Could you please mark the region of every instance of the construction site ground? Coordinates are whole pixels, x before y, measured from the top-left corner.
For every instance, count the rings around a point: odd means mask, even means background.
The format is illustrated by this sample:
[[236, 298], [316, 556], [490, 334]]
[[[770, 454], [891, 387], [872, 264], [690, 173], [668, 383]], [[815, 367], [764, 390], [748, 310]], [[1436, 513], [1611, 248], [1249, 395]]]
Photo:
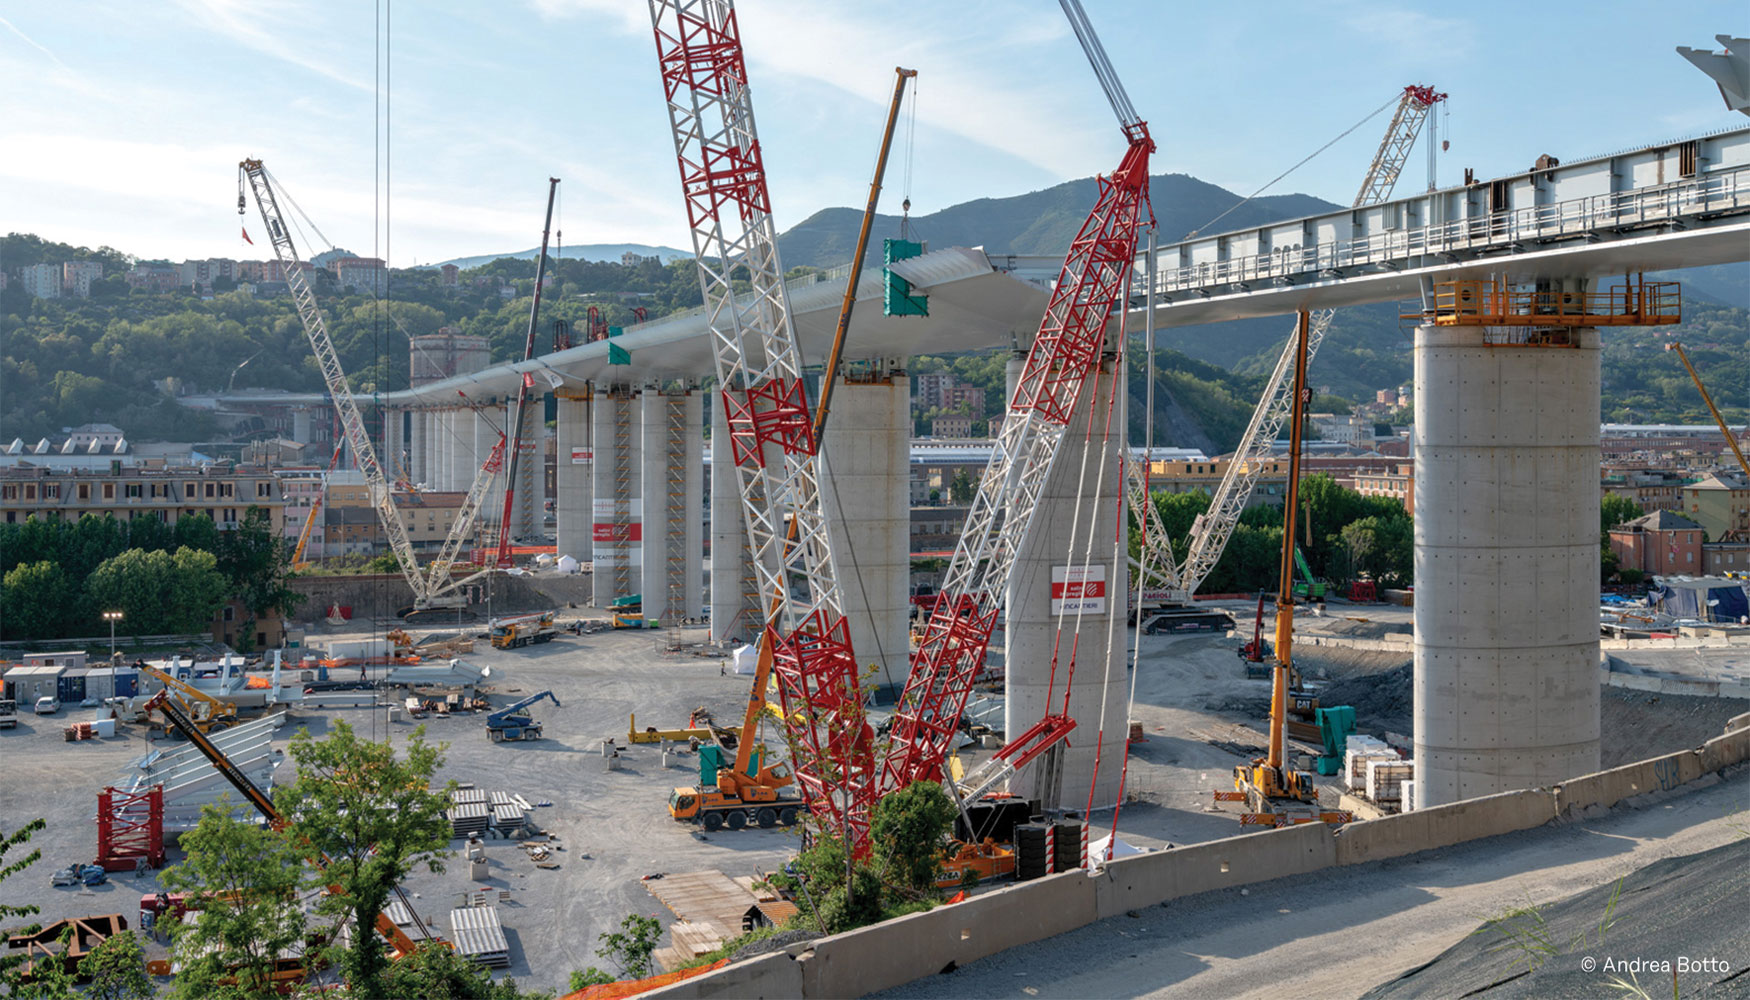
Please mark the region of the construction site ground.
[[[572, 970], [600, 964], [597, 936], [633, 913], [659, 916], [666, 927], [674, 919], [640, 881], [649, 874], [719, 870], [734, 878], [779, 867], [798, 846], [794, 833], [780, 829], [709, 833], [669, 820], [665, 806], [671, 787], [696, 781], [695, 758], [664, 770], [657, 746], [626, 746], [628, 716], [636, 712], [639, 726], [682, 727], [694, 707], [708, 707], [720, 724], [738, 725], [750, 679], [721, 671], [719, 658], [662, 654], [657, 646], [676, 632], [631, 630], [561, 637], [546, 645], [499, 652], [480, 642], [469, 660], [492, 668], [491, 701], [498, 706], [550, 688], [564, 707], [543, 702], [531, 710], [546, 732], [540, 742], [496, 744], [487, 740], [484, 713], [425, 719], [428, 736], [450, 744], [441, 777], [548, 803], [532, 813], [537, 825], [558, 837], [557, 869], [542, 869], [511, 841], [487, 840], [488, 879], [471, 882], [457, 840], [445, 874], [416, 874], [406, 885], [416, 910], [442, 934], [465, 893], [483, 891], [498, 906], [512, 958], [507, 973], [528, 986], [562, 989]], [[1246, 679], [1234, 639], [1218, 636], [1135, 636], [1143, 645], [1134, 716], [1147, 739], [1132, 745], [1121, 837], [1143, 849], [1217, 839], [1239, 833], [1237, 803], [1213, 806], [1211, 792], [1232, 787], [1232, 770], [1264, 745], [1268, 682]], [[64, 743], [60, 729], [89, 711], [68, 709], [53, 717], [22, 716], [18, 729], [0, 731], [7, 778], [0, 785], [0, 814], [7, 827], [40, 814], [49, 824], [33, 841], [45, 858], [6, 882], [7, 901], [40, 905], [42, 920], [118, 911], [134, 921], [139, 893], [156, 890], [156, 881], [121, 873], [97, 889], [51, 888], [52, 870], [94, 856], [94, 796], [148, 748], [138, 727], [121, 726], [115, 739]], [[1719, 731], [1713, 717], [1745, 710], [1736, 703], [1690, 707], [1686, 700], [1624, 692], [1634, 711], [1615, 713], [1606, 697], [1606, 762], [1646, 757], [1698, 743]], [[1392, 673], [1406, 655], [1308, 648], [1299, 660], [1311, 676], [1360, 683]], [[287, 741], [300, 725], [319, 736], [334, 719], [345, 719], [365, 734], [403, 741], [417, 723], [362, 709], [297, 710], [281, 737]], [[313, 628], [311, 641], [381, 636], [390, 624]], [[620, 745], [619, 770], [606, 771], [599, 745], [610, 736]], [[1113, 820], [1108, 810], [1094, 816], [1096, 839]], [[1333, 779], [1323, 779], [1332, 805], [1338, 792]], [[968, 767], [989, 753], [964, 751]], [[704, 630], [681, 630], [682, 637], [704, 639]], [[1409, 609], [1387, 609], [1398, 614], [1407, 629]], [[415, 632], [456, 630], [435, 624]]]

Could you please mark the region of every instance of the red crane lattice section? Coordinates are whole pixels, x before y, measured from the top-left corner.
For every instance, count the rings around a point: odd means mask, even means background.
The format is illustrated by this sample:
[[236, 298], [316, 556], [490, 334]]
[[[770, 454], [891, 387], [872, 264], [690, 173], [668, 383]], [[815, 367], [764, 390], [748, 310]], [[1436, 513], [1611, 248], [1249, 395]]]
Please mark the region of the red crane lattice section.
[[[845, 676], [855, 675], [857, 665], [844, 616], [830, 621], [818, 611], [785, 638], [769, 628], [765, 639], [774, 649], [773, 671], [779, 684], [793, 769], [811, 812], [834, 816], [837, 830], [853, 845], [866, 845], [873, 797], [872, 735], [858, 692], [842, 683]], [[862, 807], [847, 809], [848, 803]]]
[[[1148, 200], [1148, 162], [1154, 145], [1141, 121], [1126, 126], [1132, 141], [1117, 171], [1100, 181], [1100, 198], [1073, 242], [1013, 396], [1000, 446], [1016, 450], [1006, 458], [1016, 466], [1015, 486], [1007, 485], [1011, 469], [988, 469], [967, 528], [987, 508], [991, 539], [961, 539], [946, 584], [977, 583], [956, 594], [945, 588], [927, 624], [894, 717], [890, 746], [882, 762], [878, 788], [884, 794], [919, 780], [938, 780], [975, 678], [982, 670], [989, 641], [1002, 605], [1012, 564], [1055, 451], [1055, 441], [1079, 405], [1083, 385], [1103, 354], [1107, 319], [1126, 290], [1142, 218], [1153, 219]], [[1034, 438], [1010, 437], [1022, 428]], [[1008, 507], [999, 523], [996, 511]], [[1034, 429], [1041, 420], [1051, 427]]]
[[734, 462], [738, 465], [764, 463], [764, 444], [775, 441], [788, 453], [815, 454], [813, 423], [800, 380], [775, 380], [743, 390], [726, 390], [722, 393]]
[[98, 843], [96, 863], [107, 871], [133, 870], [142, 857], [153, 868], [161, 867], [165, 859], [163, 840], [163, 791], [161, 785], [154, 785], [142, 791], [128, 792], [107, 786], [98, 796]]

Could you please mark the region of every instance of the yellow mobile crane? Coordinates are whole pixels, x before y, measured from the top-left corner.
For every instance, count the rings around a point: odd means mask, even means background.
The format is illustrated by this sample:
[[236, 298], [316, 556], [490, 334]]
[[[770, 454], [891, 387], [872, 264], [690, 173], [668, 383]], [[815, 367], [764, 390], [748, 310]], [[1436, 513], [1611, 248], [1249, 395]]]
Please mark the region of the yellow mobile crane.
[[1241, 819], [1244, 825], [1280, 826], [1308, 822], [1346, 823], [1351, 817], [1347, 813], [1319, 810], [1319, 793], [1311, 774], [1287, 768], [1284, 744], [1289, 704], [1289, 677], [1292, 670], [1292, 646], [1295, 556], [1295, 530], [1305, 410], [1309, 395], [1306, 382], [1309, 334], [1309, 313], [1300, 309], [1295, 339], [1291, 403], [1289, 468], [1284, 508], [1283, 548], [1280, 562], [1268, 754], [1234, 770], [1234, 792], [1215, 792], [1216, 800], [1245, 801], [1248, 811]]
[[151, 721], [154, 707], [168, 702], [176, 705], [194, 727], [204, 734], [214, 728], [227, 728], [237, 724], [238, 717], [235, 705], [212, 696], [162, 670], [147, 664], [141, 664], [141, 672], [158, 680], [163, 686], [164, 699], [155, 696], [146, 702], [142, 711], [144, 717], [155, 727], [169, 729], [168, 724]]

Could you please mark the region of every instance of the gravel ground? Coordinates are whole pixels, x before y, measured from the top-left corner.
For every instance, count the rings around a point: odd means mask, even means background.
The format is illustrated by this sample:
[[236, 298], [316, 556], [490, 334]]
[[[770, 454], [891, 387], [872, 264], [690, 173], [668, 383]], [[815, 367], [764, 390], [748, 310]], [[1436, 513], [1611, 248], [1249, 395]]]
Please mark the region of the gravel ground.
[[[876, 995], [889, 998], [1224, 997], [1268, 999], [1353, 997], [1428, 962], [1470, 936], [1481, 921], [1515, 907], [1547, 904], [1616, 880], [1662, 859], [1680, 857], [1746, 841], [1744, 810], [1750, 806], [1750, 771], [1741, 766], [1726, 780], [1581, 823], [1555, 825], [1416, 855], [1188, 897], [1114, 918]], [[1740, 896], [1734, 901], [1739, 919], [1728, 960], [1736, 971], [1750, 965]], [[1588, 952], [1571, 949], [1551, 960], [1552, 971], [1574, 969]], [[1455, 996], [1462, 992], [1443, 981], [1424, 984], [1413, 995]], [[1654, 928], [1650, 941], [1681, 954], [1686, 943]], [[1745, 975], [1708, 996], [1743, 996]], [[1588, 996], [1619, 996], [1599, 973]]]
[[[686, 765], [664, 770], [656, 747], [624, 748], [629, 713], [637, 713], [639, 725], [682, 726], [693, 707], [712, 707], [720, 720], [738, 718], [746, 699], [747, 678], [719, 675], [718, 660], [660, 656], [654, 650], [655, 632], [610, 632], [510, 652], [489, 649], [469, 658], [491, 666], [498, 681], [492, 700], [498, 706], [543, 689], [554, 690], [564, 707], [543, 702], [532, 710], [545, 725], [545, 740], [524, 744], [493, 744], [485, 736], [483, 714], [428, 719], [428, 737], [450, 743], [447, 764], [438, 777], [520, 793], [532, 802], [552, 801], [534, 813], [537, 823], [560, 838], [559, 870], [538, 870], [524, 852], [506, 841], [487, 840], [490, 878], [471, 883], [458, 856], [445, 874], [418, 873], [406, 884], [417, 911], [447, 933], [449, 912], [468, 890], [511, 889], [512, 899], [499, 908], [514, 962], [508, 973], [527, 986], [555, 989], [565, 987], [570, 971], [597, 963], [597, 937], [630, 913], [657, 914], [665, 925], [673, 918], [639, 881], [645, 874], [713, 869], [737, 876], [773, 869], [794, 851], [796, 840], [782, 829], [706, 835], [668, 819], [665, 806], [670, 788], [697, 781]], [[0, 731], [0, 827], [11, 829], [25, 818], [45, 816], [49, 826], [31, 842], [45, 857], [4, 884], [8, 902], [40, 905], [43, 919], [120, 912], [134, 924], [139, 893], [156, 891], [156, 881], [126, 874], [95, 890], [50, 887], [53, 869], [93, 857], [95, 794], [147, 748], [139, 735], [67, 744], [59, 732], [75, 715], [66, 709], [56, 717], [23, 717], [19, 728]], [[361, 732], [403, 741], [415, 724], [360, 710], [314, 710], [298, 712], [281, 734], [287, 741], [300, 725], [319, 735], [333, 719], [345, 719]], [[620, 742], [622, 770], [604, 772], [598, 744], [610, 735]]]

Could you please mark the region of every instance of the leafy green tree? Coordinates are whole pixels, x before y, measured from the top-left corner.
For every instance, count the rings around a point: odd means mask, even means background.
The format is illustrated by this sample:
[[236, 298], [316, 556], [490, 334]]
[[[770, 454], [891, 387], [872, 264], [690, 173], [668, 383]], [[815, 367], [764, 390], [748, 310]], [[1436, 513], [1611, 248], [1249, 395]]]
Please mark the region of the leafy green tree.
[[534, 1000], [553, 996], [545, 991], [527, 992], [519, 990], [514, 977], [495, 982], [490, 972], [446, 947], [421, 947], [413, 954], [390, 965], [383, 976], [384, 997], [417, 997], [423, 1000]]
[[161, 518], [148, 514], [144, 516], [138, 516], [126, 522], [128, 547], [150, 551], [167, 550], [174, 547], [174, 529]]
[[[272, 530], [270, 517], [265, 509], [251, 505], [237, 527], [220, 537], [217, 557], [219, 570], [225, 575], [251, 615], [262, 616], [279, 611], [294, 611], [304, 597], [286, 585], [286, 574], [289, 568], [289, 554], [284, 539]], [[247, 635], [253, 636], [253, 627], [240, 630]]]
[[208, 552], [217, 553], [219, 549], [219, 533], [211, 517], [204, 514], [197, 514], [179, 517], [173, 527], [174, 542], [177, 547], [186, 547]]
[[297, 892], [313, 882], [305, 866], [305, 852], [286, 833], [239, 819], [231, 809], [207, 805], [195, 829], [181, 837], [186, 860], [162, 872], [161, 881], [166, 887], [187, 894], [197, 917], [193, 923], [169, 923], [178, 971], [170, 996], [190, 1000], [217, 995], [264, 997], [274, 995], [273, 976], [280, 954], [301, 944], [306, 930], [302, 910], [292, 902]]
[[1639, 504], [1629, 498], [1614, 494], [1601, 495], [1601, 534], [1607, 533], [1610, 529], [1639, 517], [1644, 513]]
[[950, 483], [949, 491], [951, 501], [956, 504], [966, 504], [972, 502], [976, 489], [976, 485], [968, 472], [964, 467], [956, 472]]
[[47, 560], [16, 566], [0, 580], [0, 622], [5, 638], [15, 640], [58, 638], [68, 634], [73, 608], [74, 588], [59, 564]]
[[1344, 526], [1340, 534], [1354, 569], [1365, 573], [1389, 587], [1402, 585], [1409, 582], [1413, 574], [1413, 528], [1409, 517], [1401, 515], [1394, 517], [1371, 516], [1359, 519]]
[[214, 554], [184, 546], [174, 552], [129, 550], [103, 562], [92, 572], [85, 585], [92, 604], [120, 611], [142, 631], [191, 632], [205, 631], [215, 611], [222, 605], [229, 584], [218, 570]]
[[[34, 848], [20, 857], [17, 852], [29, 843], [33, 834], [45, 828], [46, 820], [39, 818], [28, 822], [18, 829], [0, 838], [0, 884], [40, 859], [42, 851]], [[33, 916], [39, 912], [39, 907], [32, 904], [9, 903], [0, 894], [0, 922], [12, 918]], [[22, 963], [23, 953], [0, 952], [0, 984], [8, 983], [8, 972]], [[34, 933], [41, 925], [34, 924], [27, 927], [17, 929], [13, 932]], [[8, 854], [12, 855], [13, 860], [8, 861]]]
[[78, 977], [89, 980], [87, 995], [94, 1000], [147, 1000], [156, 995], [156, 988], [145, 968], [145, 957], [141, 944], [133, 931], [123, 931], [100, 942], [78, 965]]
[[943, 869], [943, 848], [952, 832], [957, 810], [938, 782], [921, 781], [881, 798], [876, 805], [871, 818], [870, 842], [877, 867], [887, 882], [909, 895], [934, 899], [939, 896], [936, 881]]
[[614, 962], [618, 968], [618, 976], [613, 975], [593, 966], [580, 971], [574, 970], [570, 976], [570, 988], [574, 991], [590, 986], [623, 980], [634, 980], [644, 978], [652, 974], [652, 954], [663, 932], [658, 919], [630, 913], [622, 921], [618, 930], [601, 933], [598, 938], [602, 945], [596, 952], [597, 956]]
[[[415, 730], [399, 756], [392, 745], [360, 738], [346, 722], [339, 722], [319, 741], [301, 729], [289, 747], [297, 768], [297, 779], [277, 792], [276, 801], [284, 814], [294, 818], [287, 832], [330, 859], [323, 878], [342, 891], [325, 897], [320, 909], [329, 916], [351, 920], [355, 928], [372, 928], [396, 887], [419, 865], [441, 872], [452, 829], [444, 814], [448, 795], [428, 787], [443, 761], [443, 746], [425, 742], [423, 726]], [[359, 994], [372, 997], [387, 995], [385, 950], [376, 933], [358, 933], [351, 947], [331, 955], [346, 982]]]
[[[38, 962], [27, 974], [23, 966], [13, 966], [0, 973], [0, 985], [6, 988], [8, 997], [18, 1000], [86, 1000], [76, 987], [74, 977], [66, 971], [61, 961]], [[72, 946], [73, 929], [69, 927], [61, 935], [56, 952], [63, 952]]]

